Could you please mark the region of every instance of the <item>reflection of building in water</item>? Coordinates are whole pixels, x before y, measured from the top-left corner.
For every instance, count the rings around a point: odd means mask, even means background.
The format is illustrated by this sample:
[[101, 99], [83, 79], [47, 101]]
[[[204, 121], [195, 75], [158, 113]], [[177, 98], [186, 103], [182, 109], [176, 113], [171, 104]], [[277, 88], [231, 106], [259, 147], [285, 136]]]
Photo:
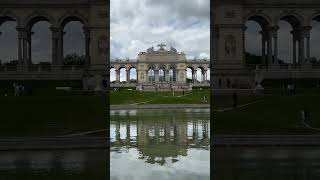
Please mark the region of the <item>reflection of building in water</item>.
[[31, 173], [35, 170], [40, 170], [44, 172], [52, 172], [56, 170], [65, 171], [69, 173], [76, 174], [81, 173], [94, 168], [99, 167], [99, 163], [102, 166], [107, 160], [107, 150], [67, 150], [63, 151], [27, 151], [19, 152], [21, 151], [13, 152], [0, 152], [0, 172], [4, 171], [18, 173], [22, 171], [26, 172], [26, 170]]
[[165, 163], [165, 158], [172, 158], [172, 162], [178, 161], [175, 158], [179, 156], [187, 156], [187, 149], [190, 147], [200, 148], [209, 147], [209, 120], [178, 121], [173, 119], [172, 120], [160, 121], [162, 120], [156, 121], [141, 120], [133, 121], [115, 121], [111, 122], [111, 131], [116, 132], [111, 134], [112, 147], [132, 146], [137, 147], [141, 154], [140, 158], [145, 159], [149, 163], [158, 163], [162, 165]]

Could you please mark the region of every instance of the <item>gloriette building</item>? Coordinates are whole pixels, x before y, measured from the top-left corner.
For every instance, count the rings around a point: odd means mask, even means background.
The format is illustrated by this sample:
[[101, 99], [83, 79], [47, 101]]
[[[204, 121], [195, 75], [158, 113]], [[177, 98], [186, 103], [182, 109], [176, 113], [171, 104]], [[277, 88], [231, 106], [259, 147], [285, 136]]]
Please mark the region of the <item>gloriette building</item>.
[[[140, 52], [136, 60], [127, 59], [123, 60], [118, 59], [111, 62], [111, 70], [114, 69], [116, 78], [115, 82], [111, 82], [111, 87], [136, 87], [137, 90], [166, 91], [171, 90], [179, 91], [190, 90], [194, 86], [209, 86], [209, 59], [199, 59], [187, 60], [185, 52], [178, 52], [175, 48], [165, 49], [165, 45], [161, 43], [157, 46], [160, 48], [156, 50], [152, 47], [148, 48], [146, 52]], [[124, 72], [121, 68], [125, 70], [126, 76], [125, 81], [120, 81], [120, 74]], [[187, 78], [187, 69], [190, 68], [189, 72], [192, 72], [192, 77]], [[130, 77], [131, 73], [131, 70], [135, 70], [136, 77]], [[197, 78], [197, 74], [201, 75]], [[200, 73], [196, 72], [200, 70]]]

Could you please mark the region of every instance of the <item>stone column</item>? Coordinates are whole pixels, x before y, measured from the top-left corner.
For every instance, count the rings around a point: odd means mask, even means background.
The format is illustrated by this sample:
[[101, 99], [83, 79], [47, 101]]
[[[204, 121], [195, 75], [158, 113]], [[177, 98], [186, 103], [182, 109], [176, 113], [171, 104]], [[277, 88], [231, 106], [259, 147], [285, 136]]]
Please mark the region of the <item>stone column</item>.
[[208, 81], [207, 80], [207, 70], [204, 70], [204, 82]]
[[85, 64], [90, 64], [90, 29], [86, 27], [84, 27], [83, 31], [84, 29], [85, 39]]
[[157, 69], [158, 70], [154, 70], [155, 76], [155, 82], [159, 82], [159, 70]]
[[64, 51], [63, 41], [63, 37], [65, 34], [65, 32], [63, 32], [63, 29], [60, 29], [60, 34], [59, 32], [60, 38], [58, 40], [58, 63], [59, 65], [63, 65], [64, 63], [64, 53], [63, 49]]
[[163, 70], [165, 71], [165, 81], [168, 82], [170, 81], [169, 74], [169, 70], [167, 69]]
[[57, 63], [58, 53], [58, 46], [59, 32], [57, 28], [50, 28], [52, 32], [52, 65], [55, 65], [59, 64]]
[[260, 33], [262, 36], [262, 55], [261, 53], [262, 60], [262, 64], [267, 64], [266, 61], [265, 54], [266, 46], [265, 48], [266, 39], [266, 35], [265, 31], [260, 31]]
[[197, 81], [197, 70], [195, 68], [194, 73], [194, 83], [198, 82]]
[[28, 59], [28, 63], [26, 64], [31, 65], [32, 63], [32, 40], [31, 36], [35, 33], [30, 31], [29, 31], [27, 35], [27, 44], [28, 42], [27, 47], [28, 51], [27, 54], [28, 58], [26, 59]]
[[23, 66], [24, 66], [26, 61], [25, 60], [25, 48], [24, 48], [25, 46], [24, 41], [26, 37], [26, 31], [25, 29], [21, 27], [18, 27], [16, 28], [18, 32], [18, 65], [21, 67], [18, 69], [22, 70]]
[[296, 37], [296, 32], [295, 31], [291, 31], [291, 33], [293, 37], [293, 64], [296, 64], [296, 40], [297, 42]]
[[304, 28], [306, 41], [306, 47], [307, 45], [306, 50], [306, 59], [305, 63], [310, 63], [310, 57], [311, 59], [310, 54], [310, 31], [312, 27], [308, 26], [310, 27], [306, 27]]
[[299, 35], [299, 63], [301, 64], [305, 62], [305, 52], [304, 54], [305, 50], [305, 45], [304, 47], [305, 42], [305, 38], [303, 30], [300, 30]]
[[27, 35], [25, 35], [25, 37], [23, 39], [23, 64], [26, 68], [28, 64], [28, 57], [27, 54], [28, 56], [27, 52], [28, 48], [27, 50], [27, 43], [28, 43], [27, 39]]
[[129, 69], [127, 70], [126, 71], [126, 83], [130, 83], [130, 69]]
[[272, 51], [273, 53], [272, 48], [272, 32], [270, 29], [268, 32], [268, 38], [267, 43], [268, 47], [267, 52], [268, 62], [267, 64], [268, 66], [272, 64], [272, 55], [273, 57]]
[[120, 81], [120, 73], [119, 69], [117, 69], [115, 70], [116, 76], [116, 83], [119, 83]]
[[274, 45], [274, 59], [273, 63], [275, 64], [279, 64], [278, 59], [278, 45], [277, 32], [279, 28], [277, 27], [276, 26], [273, 30]]

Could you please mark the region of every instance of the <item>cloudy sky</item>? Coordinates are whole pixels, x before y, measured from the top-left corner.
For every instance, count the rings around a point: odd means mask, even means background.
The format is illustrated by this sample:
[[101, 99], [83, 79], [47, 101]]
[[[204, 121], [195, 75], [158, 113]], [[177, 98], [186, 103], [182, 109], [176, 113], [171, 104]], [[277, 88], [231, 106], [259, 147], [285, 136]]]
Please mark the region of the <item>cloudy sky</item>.
[[199, 57], [205, 57], [210, 58], [210, 11], [209, 0], [124, 0], [111, 0], [111, 58], [124, 58], [128, 57], [134, 59], [136, 58], [138, 53], [152, 46], [156, 48], [158, 44], [163, 43], [168, 46], [165, 48], [175, 47], [179, 52], [182, 51], [186, 53], [188, 58]]

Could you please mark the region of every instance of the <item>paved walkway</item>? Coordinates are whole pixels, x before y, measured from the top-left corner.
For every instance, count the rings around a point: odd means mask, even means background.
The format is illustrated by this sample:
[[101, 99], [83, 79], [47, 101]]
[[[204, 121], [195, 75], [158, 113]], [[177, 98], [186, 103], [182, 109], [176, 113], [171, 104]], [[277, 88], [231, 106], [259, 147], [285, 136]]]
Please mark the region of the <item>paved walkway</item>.
[[251, 147], [249, 146], [256, 147], [267, 147], [272, 146], [270, 147], [285, 146], [291, 147], [296, 146], [320, 146], [320, 135], [215, 135], [217, 136], [213, 136], [213, 138], [211, 142], [211, 146], [214, 147]]
[[77, 133], [70, 134], [59, 136], [55, 136], [58, 138], [72, 137], [77, 136], [82, 136], [86, 135], [93, 134], [101, 132], [107, 132], [107, 129], [101, 129], [99, 130], [89, 131]]
[[72, 149], [70, 150], [77, 149], [107, 149], [109, 146], [108, 141], [106, 137], [72, 137], [68, 138], [16, 138], [4, 139], [0, 139], [0, 151], [25, 150], [65, 150]]
[[252, 102], [240, 105], [239, 105], [236, 107], [231, 107], [220, 109], [216, 109], [212, 111], [216, 112], [222, 112], [229, 111], [235, 109], [241, 108], [251, 105], [262, 102], [263, 100], [264, 102], [264, 99], [260, 99], [262, 100], [259, 100]]

